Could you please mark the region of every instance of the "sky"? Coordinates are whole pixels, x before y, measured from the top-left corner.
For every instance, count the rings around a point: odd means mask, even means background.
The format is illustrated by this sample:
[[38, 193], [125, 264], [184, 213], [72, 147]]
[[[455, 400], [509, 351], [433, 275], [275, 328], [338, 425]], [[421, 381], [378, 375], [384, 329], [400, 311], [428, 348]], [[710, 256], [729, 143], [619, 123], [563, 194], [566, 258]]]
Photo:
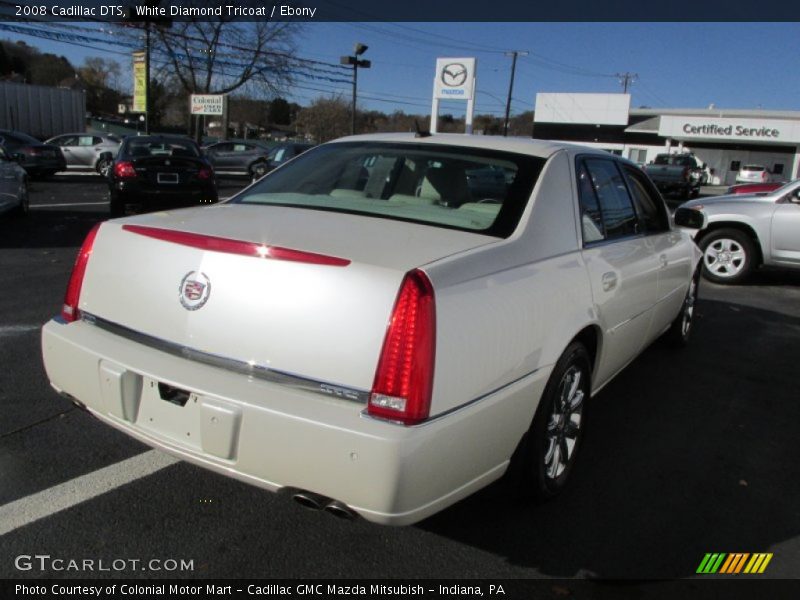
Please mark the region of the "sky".
[[[784, 110], [800, 110], [800, 77], [796, 76], [800, 51], [800, 25], [793, 23], [354, 23], [307, 23], [300, 25], [297, 39], [299, 56], [338, 64], [340, 56], [352, 53], [355, 41], [369, 46], [363, 57], [372, 61], [372, 69], [359, 69], [359, 104], [366, 109], [429, 114], [436, 57], [477, 57], [477, 89], [476, 114], [503, 114], [511, 70], [511, 58], [503, 54], [514, 49], [530, 53], [518, 59], [511, 114], [534, 109], [536, 92], [622, 92], [617, 73], [635, 73], [638, 77], [630, 86], [631, 107], [674, 108], [718, 108]], [[21, 39], [44, 50], [64, 55], [77, 65], [87, 56], [105, 56], [126, 63], [126, 56], [106, 53], [110, 46], [91, 48], [33, 38], [0, 30], [0, 39]], [[351, 91], [349, 84], [306, 80], [292, 89], [286, 98], [304, 105], [321, 95], [341, 94], [349, 99]], [[465, 102], [449, 101], [441, 103], [440, 113], [464, 114]]]

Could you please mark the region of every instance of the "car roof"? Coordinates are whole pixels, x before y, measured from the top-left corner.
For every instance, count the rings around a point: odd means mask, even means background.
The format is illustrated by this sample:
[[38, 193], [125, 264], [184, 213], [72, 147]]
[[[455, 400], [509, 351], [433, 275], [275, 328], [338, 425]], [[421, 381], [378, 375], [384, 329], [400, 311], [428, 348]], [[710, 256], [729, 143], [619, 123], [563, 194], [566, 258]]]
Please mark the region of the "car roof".
[[416, 133], [379, 133], [345, 137], [329, 142], [386, 142], [443, 145], [491, 149], [502, 151], [512, 152], [546, 158], [559, 151], [567, 151], [573, 154], [584, 153], [597, 154], [603, 156], [613, 156], [604, 150], [565, 142], [555, 142], [524, 137], [511, 137], [456, 134], [441, 134], [437, 133], [418, 138]]

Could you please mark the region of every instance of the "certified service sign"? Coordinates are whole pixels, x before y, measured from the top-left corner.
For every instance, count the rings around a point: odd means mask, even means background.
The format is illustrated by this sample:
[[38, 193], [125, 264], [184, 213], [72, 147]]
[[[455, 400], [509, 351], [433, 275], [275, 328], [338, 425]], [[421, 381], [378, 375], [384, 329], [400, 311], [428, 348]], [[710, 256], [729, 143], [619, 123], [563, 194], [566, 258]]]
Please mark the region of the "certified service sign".
[[435, 99], [455, 99], [470, 100], [473, 94], [476, 62], [476, 58], [437, 58], [436, 75], [434, 86]]

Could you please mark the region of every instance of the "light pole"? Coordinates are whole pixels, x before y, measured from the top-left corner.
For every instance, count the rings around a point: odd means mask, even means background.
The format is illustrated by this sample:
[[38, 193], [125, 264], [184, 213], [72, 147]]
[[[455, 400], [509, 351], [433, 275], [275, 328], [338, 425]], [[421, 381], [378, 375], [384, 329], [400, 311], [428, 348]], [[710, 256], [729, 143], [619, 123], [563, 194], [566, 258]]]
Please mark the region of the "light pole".
[[352, 65], [353, 67], [352, 112], [351, 134], [355, 135], [356, 127], [356, 113], [357, 91], [357, 72], [359, 67], [364, 68], [370, 68], [372, 63], [368, 60], [359, 60], [359, 56], [363, 54], [369, 47], [360, 43], [356, 43], [354, 47], [354, 55], [350, 56], [344, 56], [340, 57], [340, 64], [345, 65]]

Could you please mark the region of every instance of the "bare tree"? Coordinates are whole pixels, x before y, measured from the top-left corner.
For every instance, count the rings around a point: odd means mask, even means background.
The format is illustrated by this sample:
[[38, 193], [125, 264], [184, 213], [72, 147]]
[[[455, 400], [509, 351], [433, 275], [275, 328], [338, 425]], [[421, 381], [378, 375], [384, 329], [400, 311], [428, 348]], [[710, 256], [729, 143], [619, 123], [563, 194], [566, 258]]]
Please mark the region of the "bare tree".
[[175, 76], [187, 93], [203, 93], [224, 94], [232, 92], [250, 84], [259, 84], [257, 91], [262, 95], [277, 95], [290, 82], [294, 51], [294, 38], [298, 27], [293, 23], [264, 21], [252, 22], [240, 22], [228, 17], [215, 17], [215, 21], [199, 20], [175, 22], [171, 28], [156, 28], [158, 41], [154, 48], [154, 59], [166, 59], [166, 65], [163, 70]]
[[297, 117], [297, 126], [320, 143], [349, 134], [351, 121], [350, 103], [341, 96], [334, 96], [327, 98], [317, 98], [308, 107], [301, 110]]
[[119, 90], [120, 86], [121, 68], [120, 64], [116, 61], [112, 59], [106, 59], [99, 57], [86, 57], [83, 64], [78, 70], [80, 77], [90, 86], [101, 88], [109, 88], [115, 90]]

